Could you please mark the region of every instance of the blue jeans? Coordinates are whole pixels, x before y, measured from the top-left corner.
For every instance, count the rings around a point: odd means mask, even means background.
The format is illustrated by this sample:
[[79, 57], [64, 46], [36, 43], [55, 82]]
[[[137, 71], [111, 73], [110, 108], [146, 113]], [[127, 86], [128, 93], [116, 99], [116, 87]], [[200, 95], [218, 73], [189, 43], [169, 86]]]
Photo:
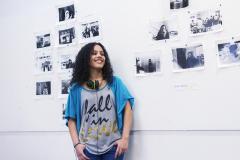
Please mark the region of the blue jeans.
[[115, 154], [117, 147], [118, 146], [113, 146], [109, 151], [105, 153], [100, 155], [96, 155], [88, 152], [87, 149], [84, 149], [84, 153], [88, 158], [89, 156], [90, 160], [123, 160], [124, 156], [124, 154], [121, 155], [115, 159]]

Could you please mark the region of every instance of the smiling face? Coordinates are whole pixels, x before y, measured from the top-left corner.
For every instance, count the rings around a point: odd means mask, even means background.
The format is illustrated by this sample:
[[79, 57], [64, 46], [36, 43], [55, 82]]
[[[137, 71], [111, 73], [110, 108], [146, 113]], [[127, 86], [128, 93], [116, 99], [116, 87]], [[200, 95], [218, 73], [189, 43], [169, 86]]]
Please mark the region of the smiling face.
[[95, 45], [91, 53], [90, 58], [90, 62], [89, 64], [91, 69], [101, 70], [104, 66], [105, 62], [105, 57], [104, 52], [101, 46], [97, 45]]

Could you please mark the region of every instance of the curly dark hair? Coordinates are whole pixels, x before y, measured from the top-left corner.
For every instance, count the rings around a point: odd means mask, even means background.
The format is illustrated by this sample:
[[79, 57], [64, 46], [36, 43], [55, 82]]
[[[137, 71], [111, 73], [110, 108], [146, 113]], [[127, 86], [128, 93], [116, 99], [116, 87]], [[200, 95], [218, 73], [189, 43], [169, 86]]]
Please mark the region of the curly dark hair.
[[72, 78], [70, 83], [71, 85], [75, 83], [77, 83], [81, 85], [85, 82], [89, 80], [90, 72], [89, 67], [91, 52], [92, 54], [95, 45], [99, 45], [103, 50], [105, 58], [105, 63], [102, 70], [103, 78], [105, 80], [109, 83], [111, 84], [112, 83], [113, 75], [113, 71], [108, 54], [105, 48], [101, 43], [97, 42], [93, 42], [87, 44], [81, 48], [76, 57], [74, 65], [73, 70]]

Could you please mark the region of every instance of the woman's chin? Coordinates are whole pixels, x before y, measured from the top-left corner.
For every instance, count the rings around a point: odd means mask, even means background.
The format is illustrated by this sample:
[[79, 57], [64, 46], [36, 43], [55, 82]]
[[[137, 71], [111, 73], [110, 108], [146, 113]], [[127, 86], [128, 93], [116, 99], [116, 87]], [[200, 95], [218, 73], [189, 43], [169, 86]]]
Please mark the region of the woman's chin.
[[102, 70], [103, 69], [103, 65], [94, 65], [96, 66], [92, 66], [91, 68], [97, 70]]

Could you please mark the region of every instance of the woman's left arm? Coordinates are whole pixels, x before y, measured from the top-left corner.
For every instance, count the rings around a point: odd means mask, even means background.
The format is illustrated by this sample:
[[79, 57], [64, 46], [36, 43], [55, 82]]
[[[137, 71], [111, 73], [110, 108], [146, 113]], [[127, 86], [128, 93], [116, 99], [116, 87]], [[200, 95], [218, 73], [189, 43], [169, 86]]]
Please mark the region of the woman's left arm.
[[130, 103], [128, 102], [130, 101], [127, 101], [124, 111], [124, 118], [123, 129], [122, 138], [120, 140], [116, 141], [117, 148], [116, 152], [115, 157], [119, 156], [128, 150], [128, 145], [130, 133], [132, 125], [132, 121], [133, 115]]

